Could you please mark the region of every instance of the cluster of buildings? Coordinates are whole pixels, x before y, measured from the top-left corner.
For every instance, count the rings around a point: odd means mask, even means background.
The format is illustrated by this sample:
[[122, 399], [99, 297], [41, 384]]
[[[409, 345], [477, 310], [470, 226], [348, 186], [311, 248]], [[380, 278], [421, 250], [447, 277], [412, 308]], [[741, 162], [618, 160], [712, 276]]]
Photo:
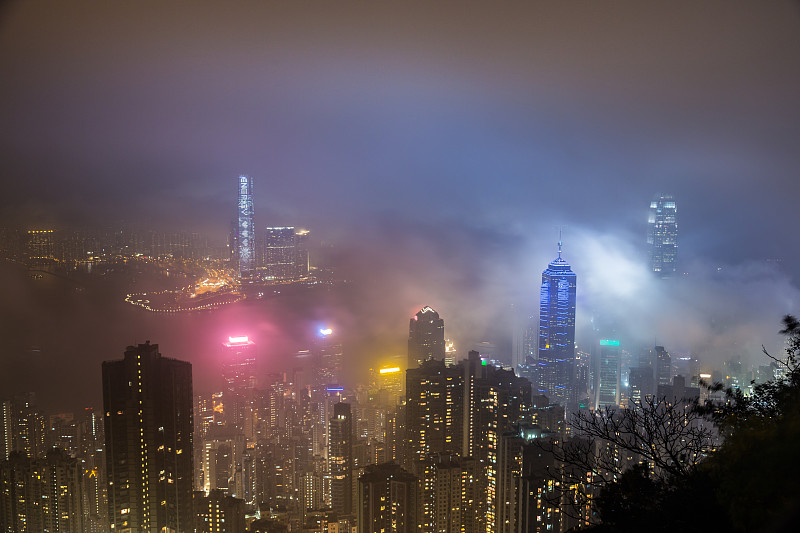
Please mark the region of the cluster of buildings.
[[91, 270], [93, 265], [118, 258], [141, 256], [156, 258], [174, 258], [198, 260], [223, 260], [229, 257], [227, 246], [213, 244], [206, 235], [194, 232], [168, 232], [148, 230], [138, 230], [127, 228], [93, 231], [74, 231], [40, 228], [23, 230], [16, 228], [0, 228], [0, 254], [5, 259], [25, 264], [30, 268], [55, 271]]
[[231, 261], [241, 280], [245, 282], [288, 282], [302, 280], [309, 275], [308, 230], [288, 226], [282, 227], [265, 227], [260, 237], [256, 229], [253, 188], [253, 177], [243, 175], [238, 178], [237, 220], [231, 233], [230, 241]]
[[[591, 472], [574, 472], [541, 442], [558, 447], [577, 446], [581, 436], [571, 434], [562, 405], [555, 404], [511, 369], [498, 367], [474, 350], [462, 361], [445, 362], [442, 320], [433, 309], [420, 309], [409, 330], [409, 367], [404, 373], [398, 365], [374, 369], [369, 385], [346, 390], [337, 383], [345, 364], [343, 349], [332, 330], [323, 327], [310, 347], [295, 354], [295, 372], [276, 375], [259, 372], [257, 345], [247, 337], [231, 337], [219, 348], [222, 391], [195, 394], [190, 363], [161, 356], [157, 344], [129, 345], [122, 359], [102, 364], [103, 413], [44, 415], [31, 393], [0, 402], [3, 459], [0, 463], [0, 531], [173, 532], [362, 531], [562, 531], [592, 520], [591, 506], [572, 497], [570, 491], [584, 491], [593, 484]], [[664, 348], [657, 347], [639, 360], [640, 368], [653, 365], [659, 395], [677, 399], [699, 394], [697, 389], [674, 373], [674, 366]], [[650, 395], [643, 385], [631, 385], [631, 394]], [[722, 371], [740, 370], [741, 365], [731, 360]], [[609, 449], [631, 464], [636, 459]]]
[[37, 403], [35, 393], [24, 393], [0, 401], [0, 503], [0, 532], [50, 532], [75, 531], [91, 533], [108, 532], [106, 490], [103, 417], [89, 407], [79, 414], [69, 413], [46, 414]]
[[[337, 332], [323, 327], [285, 363], [286, 372], [270, 375], [260, 369], [258, 345], [247, 336], [231, 336], [219, 348], [220, 391], [193, 391], [191, 364], [162, 356], [156, 344], [128, 346], [122, 359], [102, 363], [103, 412], [44, 416], [31, 393], [3, 401], [0, 422], [0, 532], [69, 531], [129, 533], [360, 532], [560, 532], [595, 521], [590, 500], [596, 471], [574, 470], [557, 451], [586, 445], [570, 426], [567, 413], [583, 409], [626, 409], [653, 395], [677, 401], [700, 396], [699, 378], [735, 385], [748, 381], [739, 361], [730, 360], [718, 374], [703, 374], [696, 359], [674, 357], [662, 346], [640, 351], [635, 359], [616, 337], [599, 337], [588, 351], [575, 349], [576, 275], [564, 258], [560, 241], [557, 256], [542, 273], [539, 316], [525, 331], [517, 358], [508, 366], [473, 350], [459, 360], [445, 334], [444, 320], [433, 308], [425, 306], [410, 319], [407, 358], [372, 370], [369, 384], [343, 388], [346, 357]], [[308, 272], [303, 233], [291, 228], [265, 228], [260, 255], [252, 218], [252, 180], [240, 177], [239, 218], [235, 239], [236, 265], [243, 280], [293, 280]], [[652, 271], [660, 277], [674, 276], [677, 241], [674, 199], [662, 195], [653, 202], [650, 233]], [[623, 450], [607, 448], [619, 464], [635, 464], [637, 458]], [[771, 379], [774, 368], [760, 368], [758, 379]]]
[[215, 243], [205, 234], [194, 232], [170, 232], [136, 229], [130, 226], [103, 230], [79, 231], [39, 227], [24, 229], [9, 227], [0, 229], [0, 258], [24, 264], [30, 268], [54, 271], [91, 270], [92, 266], [100, 262], [121, 258], [142, 256], [155, 259], [164, 258], [225, 262], [233, 268], [241, 280], [247, 282], [288, 282], [302, 280], [308, 277], [310, 271], [308, 245], [309, 231], [291, 226], [279, 227], [266, 227], [256, 230], [254, 213], [253, 178], [241, 175], [238, 179], [237, 217], [226, 244]]

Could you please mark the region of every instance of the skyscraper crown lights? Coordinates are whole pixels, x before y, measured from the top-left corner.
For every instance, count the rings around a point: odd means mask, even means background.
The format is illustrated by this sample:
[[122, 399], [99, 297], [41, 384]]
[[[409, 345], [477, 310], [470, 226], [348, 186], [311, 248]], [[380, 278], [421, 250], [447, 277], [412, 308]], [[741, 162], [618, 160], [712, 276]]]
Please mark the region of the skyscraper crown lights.
[[677, 207], [674, 197], [668, 194], [657, 194], [651, 203], [648, 218], [647, 240], [649, 265], [651, 271], [663, 278], [669, 278], [676, 273], [678, 242]]
[[255, 251], [253, 185], [252, 178], [245, 175], [240, 175], [238, 183], [238, 251], [239, 271], [240, 277], [248, 277], [253, 275], [255, 268]]

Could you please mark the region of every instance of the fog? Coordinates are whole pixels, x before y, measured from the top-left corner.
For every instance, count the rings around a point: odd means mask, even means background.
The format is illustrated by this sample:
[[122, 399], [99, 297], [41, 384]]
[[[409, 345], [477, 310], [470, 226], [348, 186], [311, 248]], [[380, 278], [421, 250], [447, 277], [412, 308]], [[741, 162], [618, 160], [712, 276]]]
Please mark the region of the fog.
[[[461, 355], [481, 341], [493, 344], [500, 359], [510, 358], [512, 325], [537, 313], [541, 272], [556, 255], [559, 227], [563, 232], [563, 255], [578, 276], [578, 344], [583, 349], [612, 331], [633, 354], [656, 343], [714, 366], [734, 356], [756, 362], [762, 347], [780, 353], [780, 316], [797, 312], [800, 264], [795, 203], [800, 191], [800, 10], [795, 2], [618, 2], [611, 6], [511, 2], [503, 6], [460, 3], [240, 3], [222, 8], [215, 2], [86, 2], [8, 2], [0, 12], [0, 181], [0, 227], [106, 228], [129, 224], [172, 231], [203, 231], [222, 243], [234, 217], [236, 177], [243, 172], [255, 178], [256, 227], [293, 225], [310, 228], [317, 262], [330, 255], [343, 286], [329, 293], [238, 304], [212, 314], [178, 316], [151, 315], [123, 304], [126, 278], [93, 282], [80, 291], [66, 281], [33, 280], [10, 264], [0, 282], [1, 392], [36, 389], [49, 402], [98, 403], [100, 361], [120, 357], [128, 344], [152, 340], [166, 355], [193, 361], [198, 388], [214, 388], [220, 342], [233, 331], [255, 337], [266, 371], [280, 367], [321, 321], [340, 329], [354, 381], [381, 358], [405, 354], [408, 319], [425, 304], [438, 310]], [[648, 204], [656, 192], [673, 193], [678, 201], [680, 277], [657, 281], [646, 271], [645, 228]]]

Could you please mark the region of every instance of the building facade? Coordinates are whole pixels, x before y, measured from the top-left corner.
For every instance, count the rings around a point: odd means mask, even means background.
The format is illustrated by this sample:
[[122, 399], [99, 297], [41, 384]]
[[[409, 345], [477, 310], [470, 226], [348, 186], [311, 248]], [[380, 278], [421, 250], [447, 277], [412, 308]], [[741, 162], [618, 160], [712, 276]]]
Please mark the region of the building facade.
[[246, 533], [245, 510], [245, 504], [243, 500], [231, 496], [220, 490], [212, 490], [207, 494], [203, 492], [194, 492], [195, 521], [195, 533]]
[[104, 362], [102, 366], [109, 514], [111, 531], [115, 533], [189, 533], [193, 530], [192, 491], [193, 460], [192, 371], [190, 363], [162, 357], [157, 345], [148, 343], [127, 347], [122, 360]]
[[672, 195], [658, 194], [650, 204], [647, 238], [649, 266], [651, 271], [661, 278], [668, 278], [674, 276], [676, 272], [678, 244], [677, 208], [675, 200]]
[[538, 358], [536, 384], [539, 394], [547, 396], [551, 402], [566, 405], [574, 403], [575, 346], [576, 284], [576, 276], [568, 264], [562, 257], [561, 242], [559, 242], [558, 257], [552, 261], [542, 275], [540, 298]]
[[420, 366], [423, 362], [431, 359], [444, 360], [446, 352], [446, 348], [444, 332], [444, 322], [436, 311], [426, 305], [410, 319], [408, 349], [408, 368], [414, 368]]
[[404, 454], [407, 468], [411, 469], [414, 462], [423, 461], [439, 453], [462, 453], [464, 429], [464, 370], [461, 366], [446, 367], [443, 360], [432, 359], [423, 362], [420, 367], [409, 369], [406, 374], [405, 437], [405, 447]]
[[223, 393], [224, 419], [226, 424], [238, 427], [242, 426], [245, 417], [251, 407], [253, 391], [256, 385], [256, 344], [246, 336], [231, 336], [223, 343], [222, 368], [223, 379], [225, 380], [225, 389]]
[[419, 479], [393, 462], [384, 464], [367, 466], [364, 474], [359, 478], [358, 497], [359, 504], [358, 515], [358, 531], [369, 532], [400, 533], [418, 532], [418, 501]]
[[596, 384], [595, 388], [596, 392], [595, 408], [615, 407], [620, 404], [620, 343], [618, 340], [606, 339], [599, 340], [598, 356], [596, 362]]
[[350, 404], [341, 402], [333, 405], [333, 415], [329, 421], [328, 436], [328, 471], [331, 508], [336, 512], [343, 515], [353, 514], [353, 447], [354, 433], [353, 418]]
[[290, 227], [268, 227], [264, 229], [263, 248], [263, 260], [259, 272], [261, 279], [268, 281], [293, 281], [305, 278], [309, 272], [309, 263], [308, 244], [309, 230]]
[[238, 181], [238, 206], [237, 210], [238, 218], [236, 244], [238, 248], [238, 258], [239, 274], [241, 278], [251, 278], [255, 272], [256, 266], [256, 248], [254, 218], [253, 181], [251, 177], [241, 174]]
[[43, 458], [30, 458], [23, 452], [12, 452], [8, 460], [0, 462], [0, 530], [4, 533], [47, 533], [80, 532], [85, 531], [83, 520], [82, 489], [82, 469], [78, 460], [69, 456], [65, 450], [51, 449]]

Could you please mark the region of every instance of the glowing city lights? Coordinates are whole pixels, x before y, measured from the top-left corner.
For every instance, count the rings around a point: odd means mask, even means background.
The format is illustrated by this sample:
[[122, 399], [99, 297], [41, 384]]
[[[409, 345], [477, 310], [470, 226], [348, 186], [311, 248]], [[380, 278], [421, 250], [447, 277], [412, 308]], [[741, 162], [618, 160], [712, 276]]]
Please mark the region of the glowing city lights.
[[229, 347], [250, 345], [251, 344], [255, 344], [250, 340], [248, 336], [228, 336], [228, 342], [223, 344]]
[[400, 368], [398, 367], [391, 367], [387, 368], [381, 368], [379, 371], [380, 374], [387, 374], [400, 372]]
[[321, 335], [326, 336], [331, 335], [333, 332], [334, 331], [330, 328], [322, 328], [324, 329], [320, 329], [319, 331]]

